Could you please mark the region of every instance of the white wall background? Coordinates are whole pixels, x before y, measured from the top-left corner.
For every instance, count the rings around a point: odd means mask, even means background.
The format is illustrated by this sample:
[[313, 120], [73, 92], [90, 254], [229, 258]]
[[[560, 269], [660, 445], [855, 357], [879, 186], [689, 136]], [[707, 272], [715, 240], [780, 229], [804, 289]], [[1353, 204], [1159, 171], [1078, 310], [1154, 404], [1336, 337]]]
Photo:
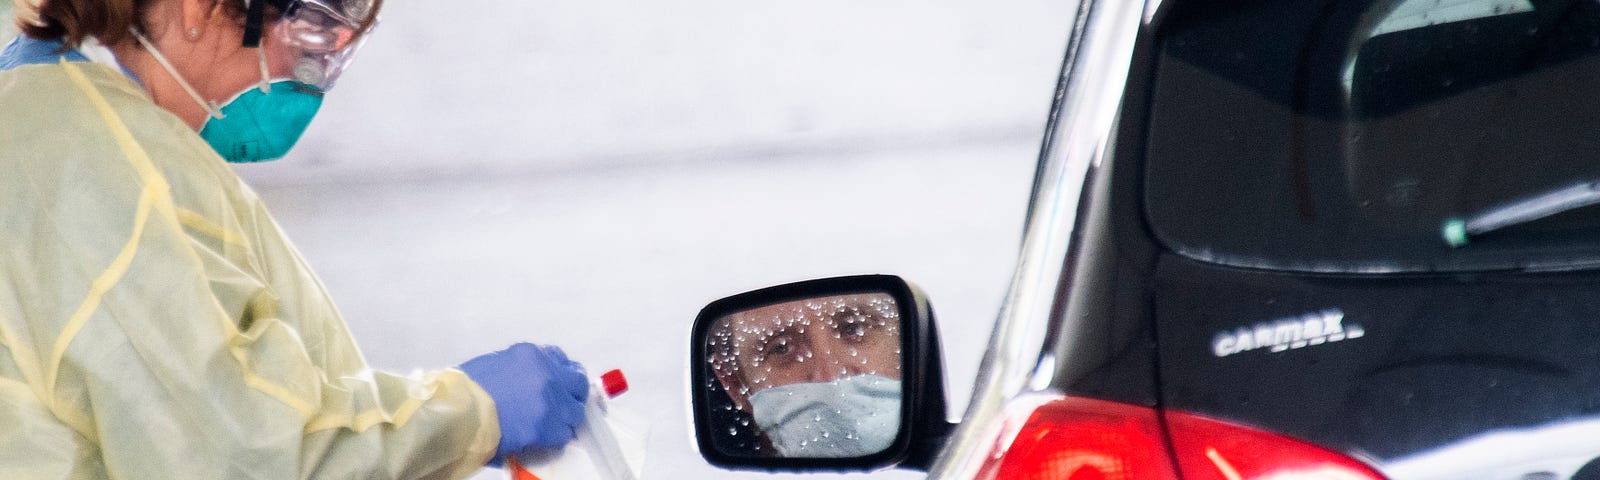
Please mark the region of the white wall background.
[[308, 181], [381, 180], [684, 162], [701, 163], [804, 154], [888, 150], [996, 142], [1037, 142], [1052, 91], [1073, 1], [1005, 0], [983, 3], [949, 0], [822, 0], [767, 2], [720, 0], [630, 2], [582, 0], [506, 1], [390, 1], [381, 28], [330, 98], [330, 103], [288, 165], [259, 173], [258, 181], [276, 184]]
[[[814, 277], [864, 273], [895, 273], [922, 285], [934, 303], [944, 340], [953, 415], [963, 409], [1015, 259], [1031, 175], [1075, 1], [827, 0], [772, 2], [693, 0], [669, 2], [457, 0], [389, 2], [382, 26], [335, 91], [297, 150], [281, 162], [241, 167], [325, 282], [374, 366], [397, 370], [449, 366], [517, 340], [557, 344], [595, 371], [620, 367], [630, 374], [634, 389], [618, 403], [654, 417], [645, 474], [652, 479], [766, 477], [711, 468], [694, 451], [687, 411], [687, 330], [699, 308], [713, 299], [755, 288]], [[916, 474], [892, 471], [841, 477], [906, 478]]]
[[0, 2], [0, 42], [7, 42], [18, 33], [16, 28], [11, 20], [13, 17], [12, 13], [14, 7], [8, 2]]

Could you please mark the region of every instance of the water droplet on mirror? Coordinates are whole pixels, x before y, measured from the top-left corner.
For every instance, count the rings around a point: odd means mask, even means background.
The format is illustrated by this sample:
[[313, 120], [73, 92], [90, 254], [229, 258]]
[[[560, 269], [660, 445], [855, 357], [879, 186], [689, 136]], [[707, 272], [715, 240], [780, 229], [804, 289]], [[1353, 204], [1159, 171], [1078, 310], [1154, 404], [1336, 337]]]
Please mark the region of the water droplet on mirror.
[[738, 434], [738, 429], [736, 428], [730, 427], [728, 430], [728, 434], [731, 436], [737, 436]]

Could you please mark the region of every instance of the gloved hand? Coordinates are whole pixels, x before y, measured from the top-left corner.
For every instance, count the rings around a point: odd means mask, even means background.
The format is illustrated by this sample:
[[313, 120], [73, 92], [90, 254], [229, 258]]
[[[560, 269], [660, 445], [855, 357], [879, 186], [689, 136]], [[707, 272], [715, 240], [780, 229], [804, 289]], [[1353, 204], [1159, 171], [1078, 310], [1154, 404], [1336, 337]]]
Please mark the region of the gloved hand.
[[557, 347], [518, 343], [504, 350], [477, 357], [459, 367], [486, 391], [495, 402], [501, 433], [501, 439], [494, 458], [488, 463], [493, 466], [501, 466], [508, 455], [525, 451], [563, 446], [574, 438], [574, 428], [584, 420], [584, 406], [590, 386], [581, 364], [571, 360]]

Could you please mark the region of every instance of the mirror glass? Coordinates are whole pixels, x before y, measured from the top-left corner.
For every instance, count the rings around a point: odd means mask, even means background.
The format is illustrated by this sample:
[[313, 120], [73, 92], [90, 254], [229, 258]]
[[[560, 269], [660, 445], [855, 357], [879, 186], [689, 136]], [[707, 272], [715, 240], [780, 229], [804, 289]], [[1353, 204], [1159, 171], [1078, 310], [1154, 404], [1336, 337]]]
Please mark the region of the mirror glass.
[[806, 458], [849, 458], [876, 454], [889, 448], [899, 433], [902, 390], [901, 318], [899, 305], [890, 294], [869, 292], [792, 300], [739, 311], [719, 317], [706, 332], [706, 369], [713, 443], [723, 454], [735, 456]]

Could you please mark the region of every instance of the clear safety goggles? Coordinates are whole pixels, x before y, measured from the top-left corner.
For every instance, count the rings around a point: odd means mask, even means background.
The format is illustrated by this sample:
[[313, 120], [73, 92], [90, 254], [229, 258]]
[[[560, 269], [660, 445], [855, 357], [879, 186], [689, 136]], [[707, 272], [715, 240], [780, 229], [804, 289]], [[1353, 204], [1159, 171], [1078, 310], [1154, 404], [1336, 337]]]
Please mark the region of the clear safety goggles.
[[384, 0], [279, 0], [281, 16], [276, 22], [266, 26], [266, 33], [282, 43], [281, 47], [275, 47], [272, 52], [275, 56], [281, 49], [291, 57], [292, 79], [316, 87], [325, 92], [331, 89], [379, 21], [377, 15]]

